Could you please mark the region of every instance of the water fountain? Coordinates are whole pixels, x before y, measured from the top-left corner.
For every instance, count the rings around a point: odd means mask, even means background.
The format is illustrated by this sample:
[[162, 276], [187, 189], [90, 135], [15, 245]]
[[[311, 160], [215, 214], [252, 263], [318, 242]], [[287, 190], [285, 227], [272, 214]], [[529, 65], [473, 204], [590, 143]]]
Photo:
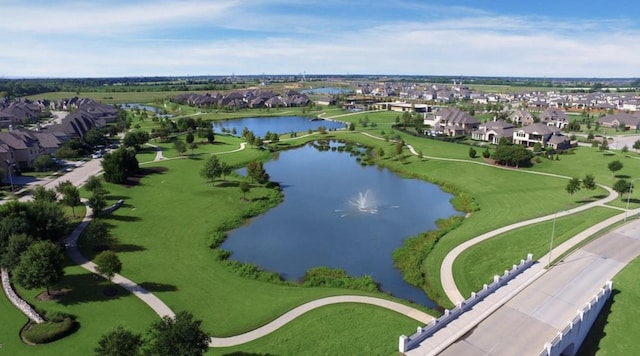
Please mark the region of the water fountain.
[[360, 212], [371, 214], [378, 214], [378, 203], [373, 195], [369, 189], [364, 192], [359, 192], [358, 197], [350, 200], [348, 202], [350, 206], [356, 208]]

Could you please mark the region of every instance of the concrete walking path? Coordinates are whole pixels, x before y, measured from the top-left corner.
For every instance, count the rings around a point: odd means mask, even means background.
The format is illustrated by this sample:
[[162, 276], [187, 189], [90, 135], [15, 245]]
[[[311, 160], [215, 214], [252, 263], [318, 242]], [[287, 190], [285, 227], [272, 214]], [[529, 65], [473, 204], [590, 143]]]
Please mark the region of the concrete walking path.
[[[116, 273], [112, 279], [113, 283], [119, 285], [127, 290], [143, 301], [161, 317], [167, 316], [174, 317], [175, 315], [171, 309], [152, 293], [138, 285], [134, 282]], [[80, 252], [77, 247], [77, 241], [82, 232], [92, 220], [92, 210], [85, 200], [86, 210], [86, 215], [82, 221], [65, 240], [66, 252], [71, 260], [83, 268], [95, 274], [101, 275], [96, 270], [96, 264], [86, 259]]]
[[424, 324], [431, 322], [434, 318], [426, 313], [408, 306], [388, 300], [371, 297], [347, 295], [322, 298], [312, 301], [299, 306], [287, 312], [281, 316], [267, 324], [252, 331], [240, 335], [224, 338], [211, 338], [210, 347], [228, 347], [243, 344], [254, 340], [273, 332], [305, 313], [318, 308], [328, 305], [342, 303], [361, 303], [373, 305], [385, 308], [399, 313], [416, 320]]

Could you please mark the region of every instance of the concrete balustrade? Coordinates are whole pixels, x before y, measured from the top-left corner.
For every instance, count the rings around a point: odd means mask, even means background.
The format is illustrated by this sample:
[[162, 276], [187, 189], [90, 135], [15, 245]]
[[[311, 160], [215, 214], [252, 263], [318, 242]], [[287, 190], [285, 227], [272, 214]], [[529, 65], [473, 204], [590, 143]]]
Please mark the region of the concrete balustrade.
[[470, 309], [476, 304], [495, 291], [506, 284], [533, 264], [533, 254], [528, 254], [526, 260], [521, 260], [518, 265], [513, 265], [512, 270], [506, 270], [502, 276], [495, 275], [493, 281], [490, 285], [484, 284], [482, 289], [477, 292], [473, 292], [469, 298], [461, 302], [457, 302], [455, 307], [450, 310], [445, 309], [443, 315], [439, 318], [434, 320], [424, 327], [419, 327], [416, 333], [410, 336], [402, 335], [399, 339], [399, 352], [405, 352], [411, 349], [458, 317], [463, 313]]
[[586, 303], [584, 307], [576, 312], [576, 316], [568, 322], [567, 326], [560, 330], [552, 340], [544, 345], [543, 349], [538, 356], [553, 356], [564, 355], [571, 356], [576, 354], [598, 316], [601, 310], [606, 303], [612, 292], [612, 281], [608, 281], [591, 300]]

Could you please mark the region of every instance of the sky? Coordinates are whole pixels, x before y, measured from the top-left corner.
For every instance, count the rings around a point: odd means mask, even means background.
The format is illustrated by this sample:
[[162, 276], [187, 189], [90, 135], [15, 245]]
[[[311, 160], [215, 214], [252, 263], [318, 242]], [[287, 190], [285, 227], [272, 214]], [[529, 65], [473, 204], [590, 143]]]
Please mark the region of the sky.
[[2, 36], [0, 55], [0, 77], [91, 77], [289, 74], [382, 74], [417, 75], [624, 78], [640, 77], [640, 2], [624, 0], [542, 0], [530, 1], [508, 0], [461, 1], [451, 0], [366, 0], [29, 0], [0, 0], [0, 32]]

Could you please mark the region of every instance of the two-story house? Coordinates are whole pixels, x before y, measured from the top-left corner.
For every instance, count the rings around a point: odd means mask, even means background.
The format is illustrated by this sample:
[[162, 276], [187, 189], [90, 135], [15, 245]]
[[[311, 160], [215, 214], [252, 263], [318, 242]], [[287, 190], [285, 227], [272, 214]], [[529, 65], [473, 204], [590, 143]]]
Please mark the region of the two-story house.
[[540, 143], [544, 149], [549, 146], [559, 150], [571, 148], [570, 139], [562, 134], [560, 129], [554, 126], [550, 126], [544, 123], [535, 123], [533, 124], [516, 129], [513, 133], [513, 143], [524, 145], [527, 147], [533, 147], [536, 143]]
[[503, 120], [494, 120], [492, 121], [488, 121], [484, 123], [480, 124], [478, 130], [473, 131], [472, 138], [475, 140], [487, 141], [494, 144], [498, 144], [501, 138], [504, 137], [511, 141], [512, 141], [513, 137], [513, 133], [515, 129], [514, 125]]
[[474, 117], [468, 113], [464, 112], [457, 108], [451, 107], [447, 107], [447, 108], [437, 111], [430, 115], [427, 115], [423, 121], [424, 125], [430, 127], [429, 130], [431, 134], [440, 134], [450, 136], [472, 136], [473, 131], [479, 128], [479, 121]]

